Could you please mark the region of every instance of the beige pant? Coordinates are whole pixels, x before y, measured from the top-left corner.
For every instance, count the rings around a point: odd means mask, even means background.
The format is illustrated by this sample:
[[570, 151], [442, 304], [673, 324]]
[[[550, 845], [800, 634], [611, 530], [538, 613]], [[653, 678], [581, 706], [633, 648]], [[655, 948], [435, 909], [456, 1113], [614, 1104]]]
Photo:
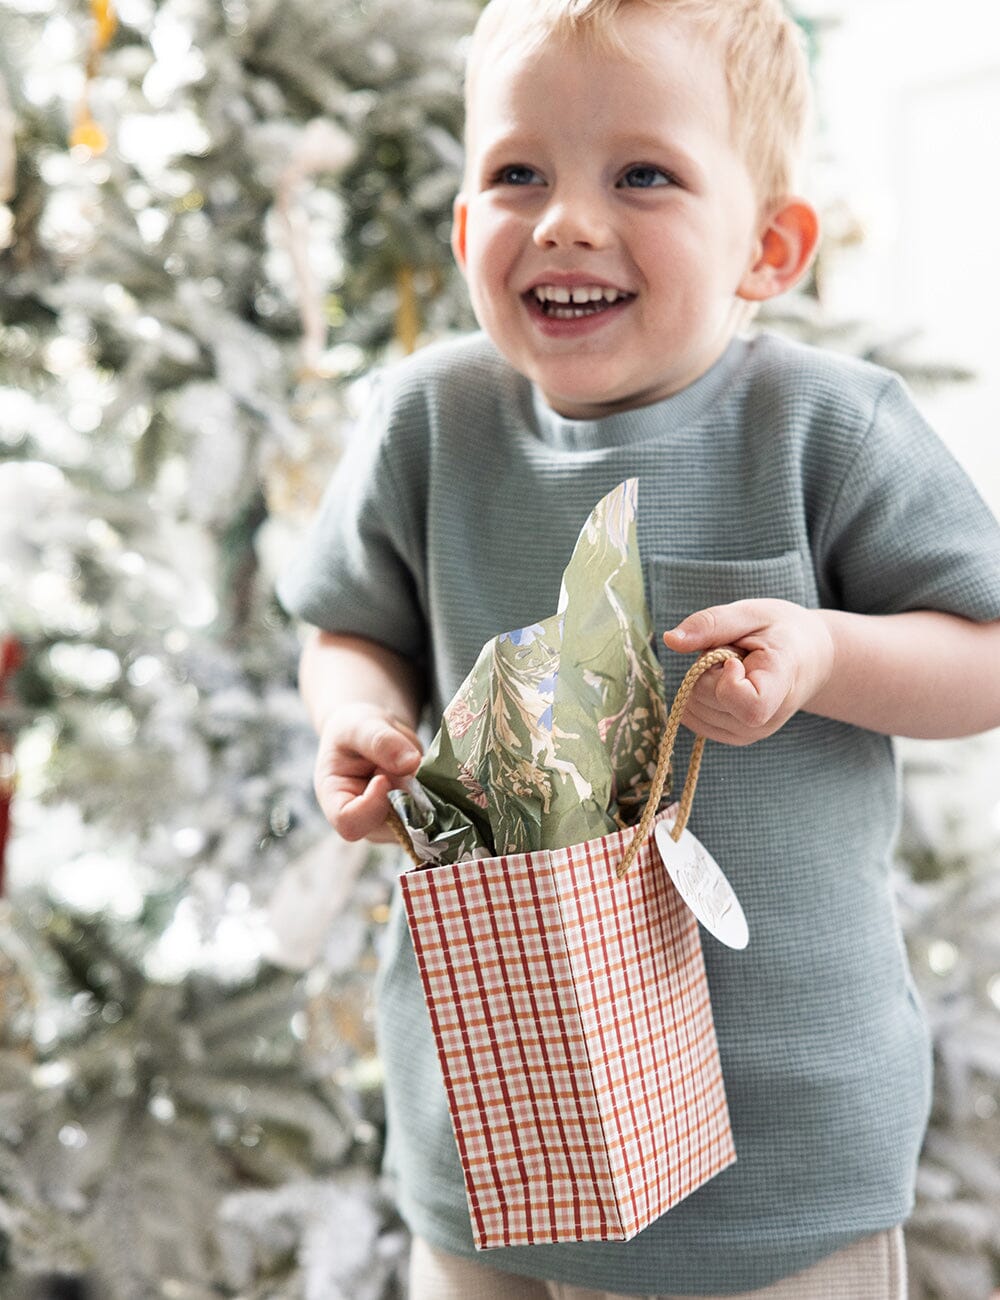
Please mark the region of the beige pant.
[[[642, 1300], [906, 1300], [906, 1278], [902, 1228], [896, 1228], [861, 1239], [806, 1269], [765, 1288], [726, 1297], [644, 1296]], [[418, 1238], [413, 1241], [410, 1278], [410, 1300], [629, 1300], [616, 1294], [557, 1283], [540, 1282], [499, 1271], [476, 1259], [461, 1258], [442, 1252]]]

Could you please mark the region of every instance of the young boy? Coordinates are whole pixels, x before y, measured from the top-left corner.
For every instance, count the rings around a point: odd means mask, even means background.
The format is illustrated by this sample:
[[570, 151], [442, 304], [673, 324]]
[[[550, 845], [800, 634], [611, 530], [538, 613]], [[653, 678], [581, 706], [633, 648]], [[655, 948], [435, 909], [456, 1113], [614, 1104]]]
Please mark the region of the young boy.
[[929, 1037], [910, 982], [888, 882], [898, 796], [890, 735], [959, 736], [1000, 724], [1000, 528], [890, 374], [765, 335], [749, 341], [738, 333], [753, 305], [789, 289], [805, 272], [817, 240], [817, 218], [793, 187], [809, 94], [801, 46], [778, 0], [491, 0], [473, 39], [468, 82], [467, 174], [455, 207], [454, 248], [485, 336], [437, 345], [389, 371], [281, 593], [287, 607], [317, 626], [302, 654], [301, 688], [320, 735], [315, 788], [326, 815], [345, 838], [386, 838], [387, 789], [418, 766], [420, 716], [435, 724], [488, 638], [551, 613], [579, 527], [595, 503], [626, 476], [640, 477], [638, 534], [670, 698], [693, 652], [732, 643], [746, 654], [702, 680], [685, 722], [719, 743], [706, 760], [691, 825], [729, 875], [747, 911], [752, 941], [745, 952], [704, 945], [738, 1161], [631, 1241], [473, 1251], [463, 1184], [429, 1025], [398, 897], [389, 928], [378, 996], [392, 1168], [403, 1213], [414, 1234], [413, 1299], [712, 1295], [895, 1300], [906, 1292], [899, 1226], [908, 1213], [930, 1094]]

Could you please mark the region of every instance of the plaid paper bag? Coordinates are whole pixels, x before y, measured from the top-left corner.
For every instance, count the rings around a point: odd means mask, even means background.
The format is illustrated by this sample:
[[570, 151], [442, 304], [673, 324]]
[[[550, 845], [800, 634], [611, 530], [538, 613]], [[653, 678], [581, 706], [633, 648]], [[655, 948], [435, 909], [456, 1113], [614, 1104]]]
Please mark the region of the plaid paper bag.
[[[627, 1240], [735, 1160], [697, 921], [676, 892], [645, 824], [582, 845], [410, 870], [401, 879], [406, 911], [439, 1056], [463, 1170], [476, 1248], [565, 1241]], [[641, 847], [624, 879], [618, 875], [628, 844], [641, 833]]]

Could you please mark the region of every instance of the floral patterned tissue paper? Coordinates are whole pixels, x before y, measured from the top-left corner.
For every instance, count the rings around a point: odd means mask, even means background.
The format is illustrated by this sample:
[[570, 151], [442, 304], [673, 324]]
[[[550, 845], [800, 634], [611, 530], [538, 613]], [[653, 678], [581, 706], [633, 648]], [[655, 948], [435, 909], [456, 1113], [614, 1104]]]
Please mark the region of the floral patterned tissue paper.
[[490, 640], [444, 714], [442, 725], [412, 782], [390, 795], [420, 858], [430, 863], [452, 863], [472, 858], [563, 847], [601, 837], [638, 818], [645, 801], [666, 716], [662, 672], [654, 653], [635, 528], [638, 481], [630, 478], [600, 500], [585, 523], [564, 574], [558, 609], [550, 618]]

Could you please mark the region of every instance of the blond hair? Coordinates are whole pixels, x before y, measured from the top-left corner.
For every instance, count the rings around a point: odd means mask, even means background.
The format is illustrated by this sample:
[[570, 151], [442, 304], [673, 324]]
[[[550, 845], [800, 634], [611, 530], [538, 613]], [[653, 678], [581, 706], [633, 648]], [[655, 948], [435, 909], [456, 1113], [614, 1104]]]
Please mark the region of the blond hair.
[[705, 38], [716, 43], [722, 52], [729, 93], [734, 140], [752, 174], [761, 204], [773, 203], [794, 193], [798, 168], [804, 152], [811, 116], [812, 95], [803, 33], [779, 0], [490, 0], [478, 21], [469, 50], [466, 79], [466, 104], [470, 106], [477, 71], [485, 53], [518, 46], [533, 48], [551, 36], [583, 36], [623, 54], [630, 55], [614, 26], [617, 13], [629, 5], [644, 4], [668, 17], [690, 22]]

